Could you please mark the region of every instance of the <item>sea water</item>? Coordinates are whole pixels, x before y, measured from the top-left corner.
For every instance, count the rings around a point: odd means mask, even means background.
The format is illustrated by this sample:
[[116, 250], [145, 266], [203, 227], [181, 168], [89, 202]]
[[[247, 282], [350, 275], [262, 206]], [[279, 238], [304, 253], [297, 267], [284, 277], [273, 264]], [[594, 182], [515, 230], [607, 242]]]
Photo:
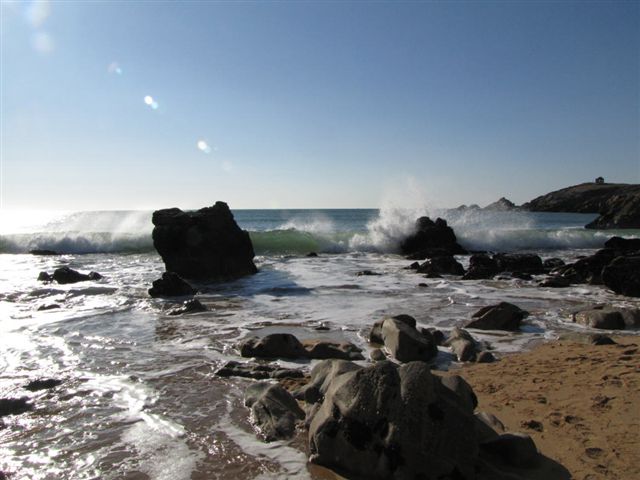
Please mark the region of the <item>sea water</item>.
[[[250, 232], [260, 273], [230, 283], [202, 285], [198, 297], [209, 311], [177, 317], [166, 314], [174, 302], [148, 297], [147, 290], [165, 267], [153, 248], [151, 212], [77, 212], [4, 215], [0, 235], [0, 398], [28, 397], [35, 407], [32, 413], [3, 417], [0, 432], [0, 470], [14, 474], [11, 479], [131, 479], [326, 478], [325, 474], [307, 466], [303, 440], [265, 444], [256, 438], [242, 394], [252, 380], [216, 377], [215, 371], [228, 360], [241, 360], [236, 345], [247, 336], [289, 331], [301, 338], [322, 337], [352, 341], [368, 354], [367, 335], [372, 323], [388, 315], [404, 313], [414, 316], [420, 325], [448, 330], [465, 322], [479, 307], [501, 301], [509, 301], [531, 312], [521, 333], [513, 334], [473, 333], [491, 343], [498, 356], [573, 330], [588, 331], [571, 323], [570, 311], [596, 303], [640, 307], [638, 300], [617, 296], [600, 286], [578, 285], [563, 289], [539, 288], [537, 282], [514, 279], [465, 281], [452, 277], [429, 280], [405, 268], [410, 262], [398, 255], [398, 242], [412, 230], [417, 215], [445, 216], [463, 246], [470, 250], [535, 252], [544, 258], [557, 257], [570, 261], [592, 253], [614, 234], [639, 238], [640, 231], [593, 231], [582, 228], [595, 216], [523, 212], [449, 211], [436, 212], [418, 209], [346, 210], [234, 210], [239, 225]], [[37, 282], [38, 273], [66, 265], [81, 272], [96, 271], [104, 276], [103, 280], [64, 285]], [[35, 378], [58, 378], [64, 382], [53, 390], [29, 393], [23, 386]], [[444, 368], [452, 364], [452, 356], [442, 348], [437, 361]], [[314, 362], [279, 361], [284, 366], [310, 369]], [[57, 256], [28, 255], [31, 249], [49, 249], [62, 253]], [[381, 275], [356, 276], [365, 269]], [[466, 268], [468, 256], [457, 256]], [[316, 331], [320, 324], [330, 330]]]

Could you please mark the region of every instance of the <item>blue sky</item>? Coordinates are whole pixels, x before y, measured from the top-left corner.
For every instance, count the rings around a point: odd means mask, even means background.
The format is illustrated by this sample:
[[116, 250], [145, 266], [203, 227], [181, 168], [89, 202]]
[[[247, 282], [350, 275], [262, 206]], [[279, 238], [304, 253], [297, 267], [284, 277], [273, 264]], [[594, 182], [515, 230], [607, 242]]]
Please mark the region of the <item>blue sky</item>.
[[604, 176], [609, 181], [640, 183], [640, 4], [636, 2], [233, 2], [8, 2], [2, 1], [2, 206], [6, 209], [119, 209], [176, 206], [193, 209], [224, 199], [234, 208], [378, 207], [391, 194], [398, 204], [414, 202], [414, 190], [437, 206], [491, 202], [504, 195], [519, 204], [548, 191]]

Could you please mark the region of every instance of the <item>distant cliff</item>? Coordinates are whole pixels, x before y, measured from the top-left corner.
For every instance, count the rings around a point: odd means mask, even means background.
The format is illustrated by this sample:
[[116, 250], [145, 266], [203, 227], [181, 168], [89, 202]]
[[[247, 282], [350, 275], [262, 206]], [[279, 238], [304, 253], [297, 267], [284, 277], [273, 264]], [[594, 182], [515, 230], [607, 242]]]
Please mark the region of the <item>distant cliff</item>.
[[601, 229], [628, 228], [640, 228], [640, 185], [632, 184], [583, 183], [546, 194], [522, 205], [523, 209], [531, 211], [554, 212], [594, 213], [601, 214], [598, 218], [586, 226], [586, 228]]

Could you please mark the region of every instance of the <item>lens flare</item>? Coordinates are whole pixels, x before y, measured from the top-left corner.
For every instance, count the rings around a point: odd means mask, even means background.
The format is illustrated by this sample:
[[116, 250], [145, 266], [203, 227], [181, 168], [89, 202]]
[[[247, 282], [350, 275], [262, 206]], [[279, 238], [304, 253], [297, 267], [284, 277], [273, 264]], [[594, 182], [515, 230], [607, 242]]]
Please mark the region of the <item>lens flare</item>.
[[150, 96], [148, 95], [144, 97], [144, 103], [154, 110], [157, 110], [159, 107], [159, 105], [152, 96]]
[[114, 61], [108, 66], [108, 71], [111, 75], [112, 74], [122, 75], [122, 70], [118, 63]]
[[197, 148], [204, 153], [209, 154], [211, 151], [212, 150], [205, 140], [199, 140], [197, 143]]

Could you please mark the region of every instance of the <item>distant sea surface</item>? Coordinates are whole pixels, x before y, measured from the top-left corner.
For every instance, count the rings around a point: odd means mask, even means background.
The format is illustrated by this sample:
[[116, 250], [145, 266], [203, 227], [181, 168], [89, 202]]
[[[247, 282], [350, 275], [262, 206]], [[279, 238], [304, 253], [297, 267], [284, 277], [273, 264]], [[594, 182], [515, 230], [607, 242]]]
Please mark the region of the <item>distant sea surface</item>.
[[[570, 311], [597, 302], [640, 308], [638, 300], [617, 296], [600, 286], [578, 285], [563, 289], [539, 288], [536, 281], [505, 279], [463, 281], [455, 276], [429, 280], [405, 268], [410, 263], [397, 253], [399, 241], [410, 232], [418, 215], [443, 216], [454, 229], [461, 244], [469, 250], [526, 251], [570, 261], [593, 252], [614, 234], [639, 237], [640, 231], [591, 231], [583, 228], [595, 215], [517, 212], [449, 211], [386, 208], [379, 210], [234, 210], [239, 225], [250, 232], [260, 273], [230, 283], [201, 285], [198, 297], [209, 311], [180, 317], [166, 313], [176, 302], [149, 298], [147, 290], [165, 269], [151, 242], [151, 211], [123, 211], [14, 214], [4, 213], [0, 233], [0, 398], [26, 397], [34, 404], [34, 411], [1, 418], [5, 428], [0, 428], [0, 470], [13, 474], [12, 479], [182, 479], [322, 478], [319, 472], [309, 467], [301, 441], [266, 444], [257, 439], [242, 397], [250, 379], [216, 377], [215, 371], [228, 360], [244, 361], [235, 346], [246, 336], [289, 331], [301, 338], [320, 337], [351, 341], [368, 353], [367, 334], [373, 322], [387, 315], [410, 314], [423, 326], [448, 330], [467, 321], [479, 307], [506, 300], [531, 312], [521, 333], [500, 335], [473, 331], [475, 336], [492, 344], [497, 355], [526, 348], [531, 342], [558, 337], [561, 332], [586, 331], [570, 322]], [[101, 280], [65, 285], [39, 283], [38, 274], [65, 265], [82, 272], [97, 271], [105, 277]], [[30, 392], [23, 387], [35, 378], [57, 378], [64, 383], [50, 391]], [[53, 249], [62, 255], [38, 256], [27, 254], [32, 249]], [[310, 369], [314, 363], [278, 361], [283, 366]], [[437, 361], [444, 366], [452, 359], [443, 348]], [[381, 275], [358, 276], [365, 269]], [[458, 256], [466, 268], [469, 256]], [[319, 332], [315, 328], [321, 324], [330, 330]], [[313, 250], [319, 257], [306, 257]]]

